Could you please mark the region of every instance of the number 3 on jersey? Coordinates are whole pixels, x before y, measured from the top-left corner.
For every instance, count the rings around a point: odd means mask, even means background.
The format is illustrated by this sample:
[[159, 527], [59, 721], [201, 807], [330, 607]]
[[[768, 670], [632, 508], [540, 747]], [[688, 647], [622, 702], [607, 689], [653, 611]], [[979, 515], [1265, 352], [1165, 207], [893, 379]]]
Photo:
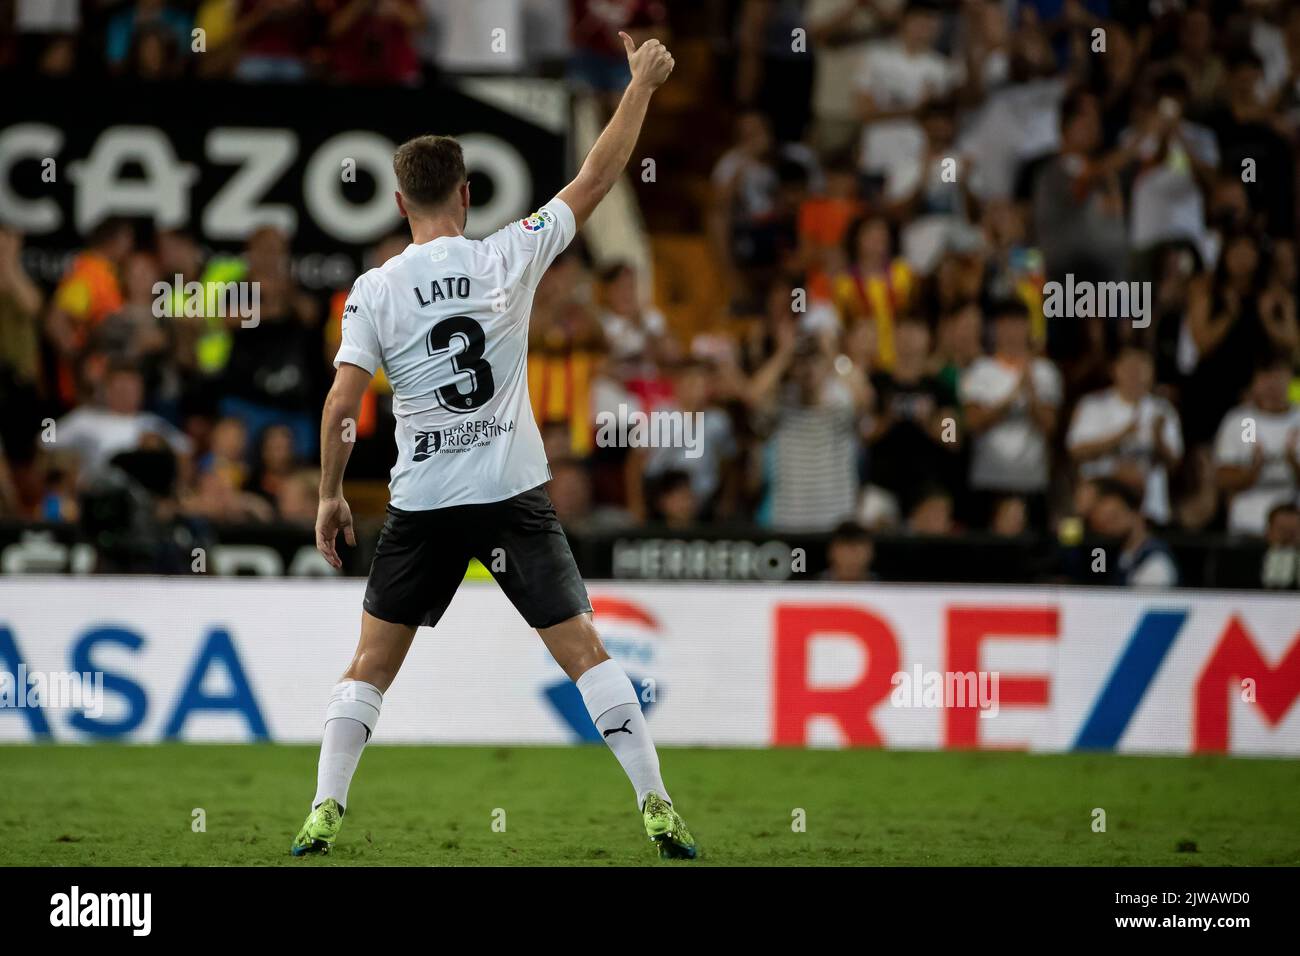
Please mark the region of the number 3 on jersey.
[[[483, 357], [485, 346], [485, 334], [480, 324], [469, 316], [453, 316], [438, 322], [428, 333], [427, 344], [429, 356], [446, 356], [459, 379], [438, 389], [437, 396], [441, 405], [448, 410], [460, 413], [472, 412], [487, 403], [494, 396], [495, 388], [491, 366]], [[466, 394], [459, 389], [460, 376], [469, 376], [470, 391]], [[459, 340], [465, 344], [460, 351], [450, 355], [453, 340]]]

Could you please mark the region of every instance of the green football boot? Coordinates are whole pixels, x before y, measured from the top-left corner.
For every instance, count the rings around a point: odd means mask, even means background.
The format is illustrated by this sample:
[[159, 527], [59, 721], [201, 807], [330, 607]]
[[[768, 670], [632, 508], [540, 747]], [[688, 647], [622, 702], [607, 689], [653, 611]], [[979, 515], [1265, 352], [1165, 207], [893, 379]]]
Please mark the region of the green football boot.
[[300, 856], [310, 853], [328, 854], [340, 829], [344, 810], [334, 798], [329, 798], [311, 811], [291, 847], [292, 856]]
[[695, 859], [698, 854], [697, 844], [681, 817], [666, 800], [653, 791], [648, 794], [643, 810], [643, 818], [647, 834], [652, 842], [658, 845], [660, 857], [667, 859]]

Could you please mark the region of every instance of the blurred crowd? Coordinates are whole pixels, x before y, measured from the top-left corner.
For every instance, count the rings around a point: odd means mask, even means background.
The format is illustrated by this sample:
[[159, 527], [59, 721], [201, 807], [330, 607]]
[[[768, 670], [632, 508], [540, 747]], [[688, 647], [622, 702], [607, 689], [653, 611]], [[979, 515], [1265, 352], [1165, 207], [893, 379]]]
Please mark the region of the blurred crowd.
[[321, 82], [354, 85], [418, 85], [446, 73], [563, 73], [598, 90], [620, 90], [627, 76], [622, 46], [609, 28], [658, 31], [668, 20], [662, 0], [400, 0], [0, 0], [0, 68], [13, 65], [50, 77], [104, 73], [155, 82], [182, 76], [260, 83]]
[[[1178, 575], [1163, 535], [1221, 531], [1300, 549], [1300, 421], [1296, 153], [1300, 100], [1300, 6], [1269, 0], [746, 0], [709, 6], [725, 81], [702, 94], [735, 125], [698, 194], [698, 216], [727, 305], [708, 329], [679, 328], [643, 294], [649, 281], [627, 262], [597, 264], [580, 238], [553, 264], [537, 291], [531, 327], [530, 392], [552, 462], [551, 498], [572, 530], [735, 523], [834, 533], [867, 576], [872, 533], [1100, 536], [1120, 542], [1126, 574], [1135, 583], [1174, 584]], [[210, 255], [191, 235], [111, 221], [100, 226], [54, 290], [40, 289], [23, 273], [20, 236], [0, 232], [0, 400], [6, 408], [0, 510], [57, 521], [75, 519], [79, 490], [125, 452], [151, 459], [134, 467], [178, 513], [216, 521], [312, 520], [316, 418], [337, 340], [341, 297], [309, 297], [294, 284], [288, 236], [262, 228], [238, 255]], [[93, 55], [110, 71], [216, 74], [250, 81], [420, 83], [429, 72], [563, 72], [579, 90], [615, 94], [626, 80], [615, 32], [635, 29], [671, 38], [676, 5], [641, 1], [423, 3], [418, 0], [243, 0], [10, 3], [17, 27], [1, 54], [50, 72]], [[257, 279], [262, 286], [261, 329], [252, 336], [231, 319], [154, 315], [152, 283], [178, 274], [203, 283]], [[594, 422], [634, 411], [698, 412], [701, 449], [601, 447]], [[1120, 317], [1065, 317], [1046, 306], [1050, 284], [1146, 283], [1145, 306]], [[391, 456], [390, 398], [381, 374], [365, 409], [352, 476], [381, 479]], [[186, 60], [196, 25], [222, 57]], [[399, 234], [369, 250], [368, 264], [380, 264], [410, 241]], [[509, 63], [492, 50], [493, 29], [504, 23]]]
[[[1007, 536], [1047, 530], [1115, 539], [1134, 582], [1175, 584], [1178, 573], [1161, 533], [1223, 530], [1293, 549], [1300, 473], [1295, 154], [1300, 105], [1300, 6], [1264, 0], [1233, 2], [827, 2], [742, 3], [736, 27], [738, 116], [733, 145], [715, 165], [708, 231], [727, 268], [740, 318], [735, 364], [755, 369], [762, 389], [743, 395], [746, 408], [772, 416], [760, 435], [765, 518], [776, 524], [826, 527], [849, 515], [865, 526], [945, 535], [964, 528]], [[1049, 303], [1049, 282], [1067, 289], [1121, 282], [1146, 284], [1150, 299], [1118, 316], [1062, 314]], [[802, 56], [787, 39], [802, 27], [819, 56]]]

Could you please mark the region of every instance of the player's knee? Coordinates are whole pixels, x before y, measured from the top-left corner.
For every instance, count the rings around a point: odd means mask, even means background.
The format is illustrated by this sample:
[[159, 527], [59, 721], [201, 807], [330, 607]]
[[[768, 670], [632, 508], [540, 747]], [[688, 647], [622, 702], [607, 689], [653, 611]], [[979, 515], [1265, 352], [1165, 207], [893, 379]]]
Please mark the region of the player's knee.
[[564, 671], [573, 678], [609, 658], [589, 613], [583, 614], [561, 624], [543, 631], [542, 635], [553, 656]]
[[382, 663], [366, 655], [361, 655], [354, 659], [342, 676], [341, 680], [352, 680], [359, 681], [372, 685], [382, 693], [386, 692], [396, 675], [396, 667], [386, 666]]

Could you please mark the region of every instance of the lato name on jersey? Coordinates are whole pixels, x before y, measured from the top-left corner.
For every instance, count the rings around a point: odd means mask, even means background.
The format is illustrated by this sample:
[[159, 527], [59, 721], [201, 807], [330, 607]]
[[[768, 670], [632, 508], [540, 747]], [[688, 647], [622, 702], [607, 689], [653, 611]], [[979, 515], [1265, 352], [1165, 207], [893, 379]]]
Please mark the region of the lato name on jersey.
[[464, 276], [449, 276], [430, 281], [427, 299], [419, 287], [414, 287], [413, 291], [419, 304], [422, 308], [447, 299], [465, 299], [469, 297], [471, 284], [469, 278]]

